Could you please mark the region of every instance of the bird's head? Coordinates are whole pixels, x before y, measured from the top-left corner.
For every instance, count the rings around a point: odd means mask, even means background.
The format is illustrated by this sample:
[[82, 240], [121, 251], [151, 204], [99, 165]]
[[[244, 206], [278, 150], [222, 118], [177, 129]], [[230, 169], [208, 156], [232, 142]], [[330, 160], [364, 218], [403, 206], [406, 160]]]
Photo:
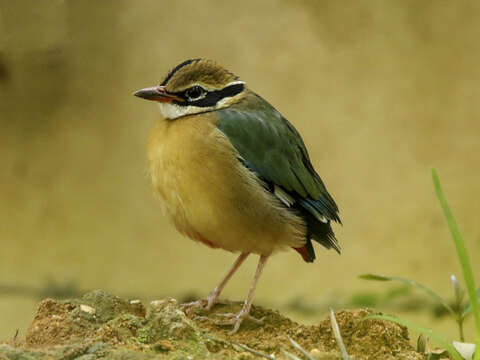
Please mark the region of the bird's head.
[[237, 76], [228, 71], [213, 61], [202, 59], [191, 59], [183, 62], [172, 69], [165, 77], [159, 86], [142, 89], [134, 93], [134, 95], [148, 100], [157, 101], [163, 116], [168, 119], [175, 119], [182, 116], [206, 112], [216, 110], [227, 107], [243, 98], [245, 94], [245, 82], [239, 80]]

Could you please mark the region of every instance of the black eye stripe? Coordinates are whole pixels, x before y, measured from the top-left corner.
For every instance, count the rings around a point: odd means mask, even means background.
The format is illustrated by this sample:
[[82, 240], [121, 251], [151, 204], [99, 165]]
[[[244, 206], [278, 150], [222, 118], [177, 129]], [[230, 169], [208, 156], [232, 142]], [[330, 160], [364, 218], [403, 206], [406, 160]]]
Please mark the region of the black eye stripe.
[[232, 97], [240, 93], [244, 90], [244, 83], [239, 83], [228, 86], [223, 89], [214, 91], [207, 92], [206, 96], [198, 100], [193, 101], [189, 101], [185, 94], [185, 91], [174, 94], [184, 99], [184, 102], [174, 101], [175, 104], [182, 106], [187, 106], [191, 105], [199, 107], [210, 107], [214, 106], [221, 100], [227, 97]]

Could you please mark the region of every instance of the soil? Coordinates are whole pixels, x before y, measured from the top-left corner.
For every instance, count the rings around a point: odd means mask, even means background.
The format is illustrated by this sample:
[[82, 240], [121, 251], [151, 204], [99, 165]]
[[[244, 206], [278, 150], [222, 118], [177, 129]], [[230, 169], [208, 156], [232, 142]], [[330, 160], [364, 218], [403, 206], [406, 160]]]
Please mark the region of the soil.
[[[242, 304], [216, 305], [210, 313], [198, 308], [188, 312], [173, 299], [156, 300], [146, 306], [138, 300], [125, 300], [100, 290], [85, 294], [82, 298], [63, 301], [48, 299], [42, 300], [24, 339], [10, 341], [0, 345], [0, 359], [69, 359], [90, 360], [103, 358], [112, 359], [253, 359], [262, 357], [253, 353], [251, 349], [276, 359], [287, 359], [286, 351], [302, 359], [302, 353], [291, 344], [290, 337], [315, 359], [342, 359], [339, 348], [334, 336], [329, 318], [316, 325], [308, 326], [296, 323], [275, 311], [254, 306], [251, 314], [257, 318], [264, 318], [263, 324], [257, 324], [246, 319], [236, 334], [230, 334], [231, 327], [218, 325], [219, 314], [239, 311]], [[391, 322], [362, 318], [374, 312], [367, 309], [339, 311], [335, 314], [347, 352], [357, 360], [378, 359], [425, 359], [424, 355], [415, 351], [410, 343], [407, 329]]]

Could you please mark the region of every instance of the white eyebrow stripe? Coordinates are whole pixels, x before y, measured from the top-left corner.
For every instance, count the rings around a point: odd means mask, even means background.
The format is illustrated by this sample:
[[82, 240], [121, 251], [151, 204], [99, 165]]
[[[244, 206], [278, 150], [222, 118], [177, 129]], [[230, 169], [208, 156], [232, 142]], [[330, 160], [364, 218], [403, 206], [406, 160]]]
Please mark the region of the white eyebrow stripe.
[[234, 85], [241, 84], [245, 85], [247, 83], [243, 81], [233, 81], [235, 82], [231, 82], [227, 84], [224, 88], [230, 86]]
[[199, 83], [195, 83], [191, 84], [187, 87], [186, 88], [179, 91], [180, 92], [184, 91], [194, 86], [198, 86], [202, 88], [208, 92], [219, 91], [224, 89], [227, 87], [234, 85], [238, 85], [240, 84], [244, 85], [247, 83], [243, 81], [234, 81], [227, 84], [221, 89], [210, 87], [208, 85]]

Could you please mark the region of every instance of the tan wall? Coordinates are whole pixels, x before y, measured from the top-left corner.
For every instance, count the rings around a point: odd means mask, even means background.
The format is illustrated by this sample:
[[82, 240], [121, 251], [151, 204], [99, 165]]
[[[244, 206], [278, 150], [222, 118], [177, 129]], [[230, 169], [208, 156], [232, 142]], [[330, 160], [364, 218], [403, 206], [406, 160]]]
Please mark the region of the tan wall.
[[[280, 254], [269, 263], [256, 295], [259, 302], [284, 303], [297, 296], [320, 301], [333, 296], [346, 297], [361, 289], [382, 289], [355, 279], [362, 272], [409, 276], [449, 294], [448, 275], [459, 270], [449, 235], [431, 185], [429, 169], [435, 165], [473, 256], [480, 252], [480, 119], [480, 3], [455, 1], [107, 1], [0, 1], [0, 240], [0, 339], [27, 325], [37, 300], [5, 286], [44, 287], [48, 279], [62, 284], [72, 281], [81, 289], [101, 288], [138, 297], [178, 296], [187, 292], [208, 293], [235, 257], [194, 244], [178, 235], [162, 216], [145, 179], [144, 141], [158, 114], [156, 107], [130, 95], [137, 88], [155, 85], [170, 68], [189, 57], [215, 58], [278, 108], [299, 129], [311, 153], [312, 161], [340, 206], [344, 227], [336, 230], [344, 250], [342, 257], [318, 249], [318, 261], [312, 265], [303, 263], [296, 253]], [[252, 258], [226, 290], [227, 297], [243, 298], [255, 266]], [[480, 264], [474, 261], [475, 270], [478, 275]]]

